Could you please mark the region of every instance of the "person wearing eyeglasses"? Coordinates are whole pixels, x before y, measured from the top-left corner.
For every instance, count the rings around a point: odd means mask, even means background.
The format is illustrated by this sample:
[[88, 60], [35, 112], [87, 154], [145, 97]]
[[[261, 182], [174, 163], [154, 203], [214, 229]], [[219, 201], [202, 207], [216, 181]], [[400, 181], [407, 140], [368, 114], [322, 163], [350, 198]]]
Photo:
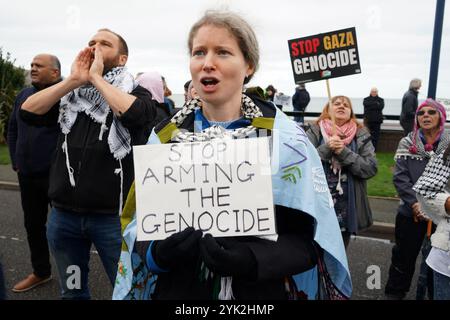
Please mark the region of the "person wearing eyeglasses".
[[444, 151], [450, 141], [450, 135], [443, 130], [446, 119], [446, 111], [442, 105], [432, 99], [428, 99], [418, 107], [415, 115], [414, 130], [400, 141], [395, 156], [396, 162], [393, 181], [401, 201], [397, 213], [395, 225], [395, 244], [393, 248], [388, 280], [385, 289], [386, 299], [403, 299], [409, 290], [415, 269], [416, 260], [422, 246], [427, 230], [428, 218], [420, 208], [415, 192], [412, 188], [424, 171], [427, 164], [433, 154], [438, 154]]

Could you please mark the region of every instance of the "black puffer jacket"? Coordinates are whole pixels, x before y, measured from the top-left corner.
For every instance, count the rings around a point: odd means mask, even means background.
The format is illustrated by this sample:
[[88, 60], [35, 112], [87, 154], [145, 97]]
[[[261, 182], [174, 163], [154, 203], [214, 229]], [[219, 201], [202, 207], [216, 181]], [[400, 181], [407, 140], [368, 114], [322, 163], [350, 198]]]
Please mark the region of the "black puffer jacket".
[[[118, 214], [121, 183], [120, 175], [114, 173], [120, 166], [119, 162], [114, 158], [109, 149], [106, 132], [102, 141], [98, 140], [101, 124], [95, 122], [84, 113], [79, 113], [76, 121], [67, 137], [70, 164], [74, 171], [75, 187], [71, 187], [66, 162], [66, 156], [62, 149], [62, 145], [64, 141], [64, 134], [59, 133], [57, 146], [50, 171], [49, 197], [54, 207], [74, 212], [114, 214]], [[145, 144], [149, 136], [157, 102], [151, 99], [151, 94], [144, 88], [138, 86], [130, 93], [137, 97], [127, 112], [120, 117], [121, 122], [130, 132], [132, 145]], [[59, 111], [59, 101], [49, 112], [43, 115], [37, 115], [21, 109], [19, 114], [25, 122], [34, 125], [48, 125], [57, 122]], [[123, 195], [126, 196], [134, 178], [133, 159], [132, 152], [122, 159], [123, 175]], [[113, 117], [110, 111], [105, 124], [110, 129]]]

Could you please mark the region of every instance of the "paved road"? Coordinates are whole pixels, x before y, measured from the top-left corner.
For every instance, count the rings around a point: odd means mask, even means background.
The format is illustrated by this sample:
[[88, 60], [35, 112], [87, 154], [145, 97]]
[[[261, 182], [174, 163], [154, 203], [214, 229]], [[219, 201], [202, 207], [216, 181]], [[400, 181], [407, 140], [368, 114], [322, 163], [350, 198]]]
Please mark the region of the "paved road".
[[[18, 191], [0, 190], [0, 258], [3, 265], [6, 281], [6, 289], [12, 288], [14, 284], [22, 279], [32, 271], [29, 260], [29, 253], [25, 230], [23, 226], [23, 215], [20, 204], [20, 194]], [[90, 282], [91, 294], [93, 299], [110, 299], [112, 293], [112, 289], [102, 267], [101, 262], [97, 254], [93, 253], [91, 256], [90, 267]], [[28, 300], [33, 299], [59, 299], [59, 288], [56, 276], [56, 267], [52, 260], [52, 265], [54, 273], [54, 280], [34, 290], [22, 293], [15, 293], [9, 290], [7, 291], [8, 299]]]
[[[387, 240], [358, 237], [351, 240], [348, 250], [348, 257], [354, 288], [352, 299], [375, 300], [383, 299], [383, 289], [386, 282], [392, 243]], [[29, 260], [29, 255], [20, 204], [20, 195], [18, 191], [0, 190], [0, 258], [4, 266], [7, 288], [11, 288], [15, 283], [31, 272]], [[90, 283], [92, 299], [110, 299], [112, 290], [104, 272], [98, 255], [93, 252], [90, 264]], [[19, 294], [8, 291], [8, 299], [28, 300], [33, 299], [59, 299], [59, 289], [56, 279], [39, 288]], [[366, 285], [367, 279], [370, 275], [366, 273], [367, 268], [372, 265], [379, 266], [381, 273], [381, 289], [369, 290]], [[415, 295], [415, 286], [410, 293], [407, 298], [412, 300]], [[52, 270], [56, 270], [54, 264]]]

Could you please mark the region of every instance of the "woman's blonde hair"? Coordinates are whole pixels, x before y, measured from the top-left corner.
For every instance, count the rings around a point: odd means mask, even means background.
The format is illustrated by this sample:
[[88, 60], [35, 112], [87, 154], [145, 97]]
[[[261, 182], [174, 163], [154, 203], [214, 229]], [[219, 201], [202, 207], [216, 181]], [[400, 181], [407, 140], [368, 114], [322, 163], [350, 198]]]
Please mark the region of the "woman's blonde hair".
[[[351, 101], [347, 96], [339, 95], [331, 98], [331, 104], [334, 104], [338, 99], [345, 100], [349, 106], [351, 111], [350, 117], [349, 121], [353, 121], [358, 127], [359, 128], [363, 127], [363, 126], [357, 119], [354, 113]], [[322, 113], [316, 121], [316, 124], [319, 124], [321, 120], [328, 119], [332, 120], [329, 111], [329, 102], [327, 102], [323, 109]]]
[[260, 59], [258, 42], [254, 32], [250, 25], [236, 13], [229, 11], [224, 11], [208, 10], [201, 19], [196, 22], [191, 28], [188, 38], [188, 44], [189, 54], [192, 54], [193, 43], [193, 39], [201, 27], [207, 25], [211, 25], [227, 29], [236, 39], [245, 60], [252, 69], [253, 67], [253, 73], [246, 77], [244, 81], [244, 84], [248, 83], [256, 72], [259, 66], [259, 57]]

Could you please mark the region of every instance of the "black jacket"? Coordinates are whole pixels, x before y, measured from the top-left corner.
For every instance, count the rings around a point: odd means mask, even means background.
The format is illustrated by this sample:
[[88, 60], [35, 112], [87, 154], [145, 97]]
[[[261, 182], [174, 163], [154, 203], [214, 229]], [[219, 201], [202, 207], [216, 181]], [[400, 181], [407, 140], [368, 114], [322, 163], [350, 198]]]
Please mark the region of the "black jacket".
[[[119, 174], [115, 174], [115, 170], [120, 167], [119, 163], [110, 152], [106, 133], [102, 141], [98, 139], [101, 124], [94, 122], [86, 113], [79, 113], [76, 120], [67, 137], [70, 164], [74, 171], [75, 187], [71, 186], [66, 164], [66, 156], [62, 149], [62, 145], [64, 141], [64, 134], [60, 131], [58, 138], [57, 146], [50, 171], [49, 196], [54, 207], [73, 212], [117, 214], [119, 210], [119, 200], [121, 183]], [[130, 132], [132, 145], [146, 144], [151, 128], [151, 124], [156, 113], [155, 108], [157, 102], [151, 99], [151, 94], [144, 88], [138, 86], [130, 93], [137, 97], [127, 112], [120, 117], [121, 122]], [[52, 125], [57, 122], [59, 113], [59, 102], [43, 115], [37, 115], [21, 109], [20, 115], [25, 122], [36, 125]], [[133, 158], [132, 152], [122, 159], [123, 175], [123, 195], [126, 196], [134, 178]], [[106, 121], [107, 128], [111, 127], [112, 119], [112, 112], [110, 112]]]
[[[257, 266], [252, 279], [233, 277], [232, 285], [233, 295], [237, 300], [288, 300], [288, 294], [285, 287], [285, 278], [305, 271], [315, 266], [317, 261], [314, 245], [314, 222], [312, 217], [306, 214], [286, 207], [276, 206], [275, 210], [277, 229], [279, 239], [275, 242], [254, 237], [234, 237], [233, 239], [241, 242], [252, 250], [257, 262]], [[202, 259], [199, 255], [196, 262], [180, 264], [180, 268], [169, 272], [159, 273], [152, 299], [157, 300], [211, 300], [213, 296], [213, 280], [199, 281], [199, 272]], [[145, 262], [150, 242], [136, 242], [136, 250]]]
[[[248, 300], [252, 299], [261, 300], [270, 299], [287, 300], [288, 296], [285, 286], [285, 278], [305, 271], [315, 266], [317, 262], [316, 252], [314, 246], [314, 221], [312, 217], [300, 211], [280, 206], [275, 206], [275, 214], [278, 237], [276, 242], [266, 240], [256, 237], [234, 237], [234, 239], [249, 247], [256, 259], [256, 268], [253, 275], [248, 278], [239, 278], [233, 277], [232, 288], [235, 299], [240, 300]], [[162, 300], [196, 300], [201, 299], [210, 300], [213, 296], [213, 280], [199, 281], [199, 269], [202, 257], [198, 256], [197, 262], [185, 263], [180, 268], [159, 274], [154, 293], [151, 299]], [[253, 100], [260, 108], [264, 116], [270, 118], [275, 116], [275, 106], [251, 95]], [[145, 262], [150, 241], [136, 242], [135, 248]], [[194, 113], [191, 113], [183, 123], [180, 128], [192, 131], [194, 118]], [[157, 132], [162, 129], [169, 120], [161, 122], [155, 129]]]
[[365, 122], [372, 123], [382, 123], [383, 121], [383, 116], [382, 111], [384, 107], [384, 99], [383, 99], [378, 96], [372, 97], [374, 96], [369, 96], [365, 98], [364, 98], [363, 102], [364, 108], [364, 116]]
[[410, 88], [404, 95], [402, 101], [402, 108], [400, 118], [400, 123], [404, 130], [410, 133], [413, 129], [415, 115], [418, 105], [418, 92]]
[[[171, 112], [168, 105], [165, 103], [156, 103], [155, 108], [155, 116], [152, 122], [151, 123], [151, 128], [152, 129], [159, 123], [163, 121], [171, 116]], [[150, 129], [150, 134], [151, 132], [151, 130]]]
[[19, 116], [19, 111], [24, 101], [29, 97], [38, 91], [34, 86], [23, 90], [17, 95], [9, 121], [7, 139], [13, 170], [19, 170], [21, 174], [30, 176], [31, 175], [35, 176], [48, 175], [53, 154], [55, 150], [59, 129], [56, 123], [47, 127], [39, 127], [31, 126], [24, 122]]

